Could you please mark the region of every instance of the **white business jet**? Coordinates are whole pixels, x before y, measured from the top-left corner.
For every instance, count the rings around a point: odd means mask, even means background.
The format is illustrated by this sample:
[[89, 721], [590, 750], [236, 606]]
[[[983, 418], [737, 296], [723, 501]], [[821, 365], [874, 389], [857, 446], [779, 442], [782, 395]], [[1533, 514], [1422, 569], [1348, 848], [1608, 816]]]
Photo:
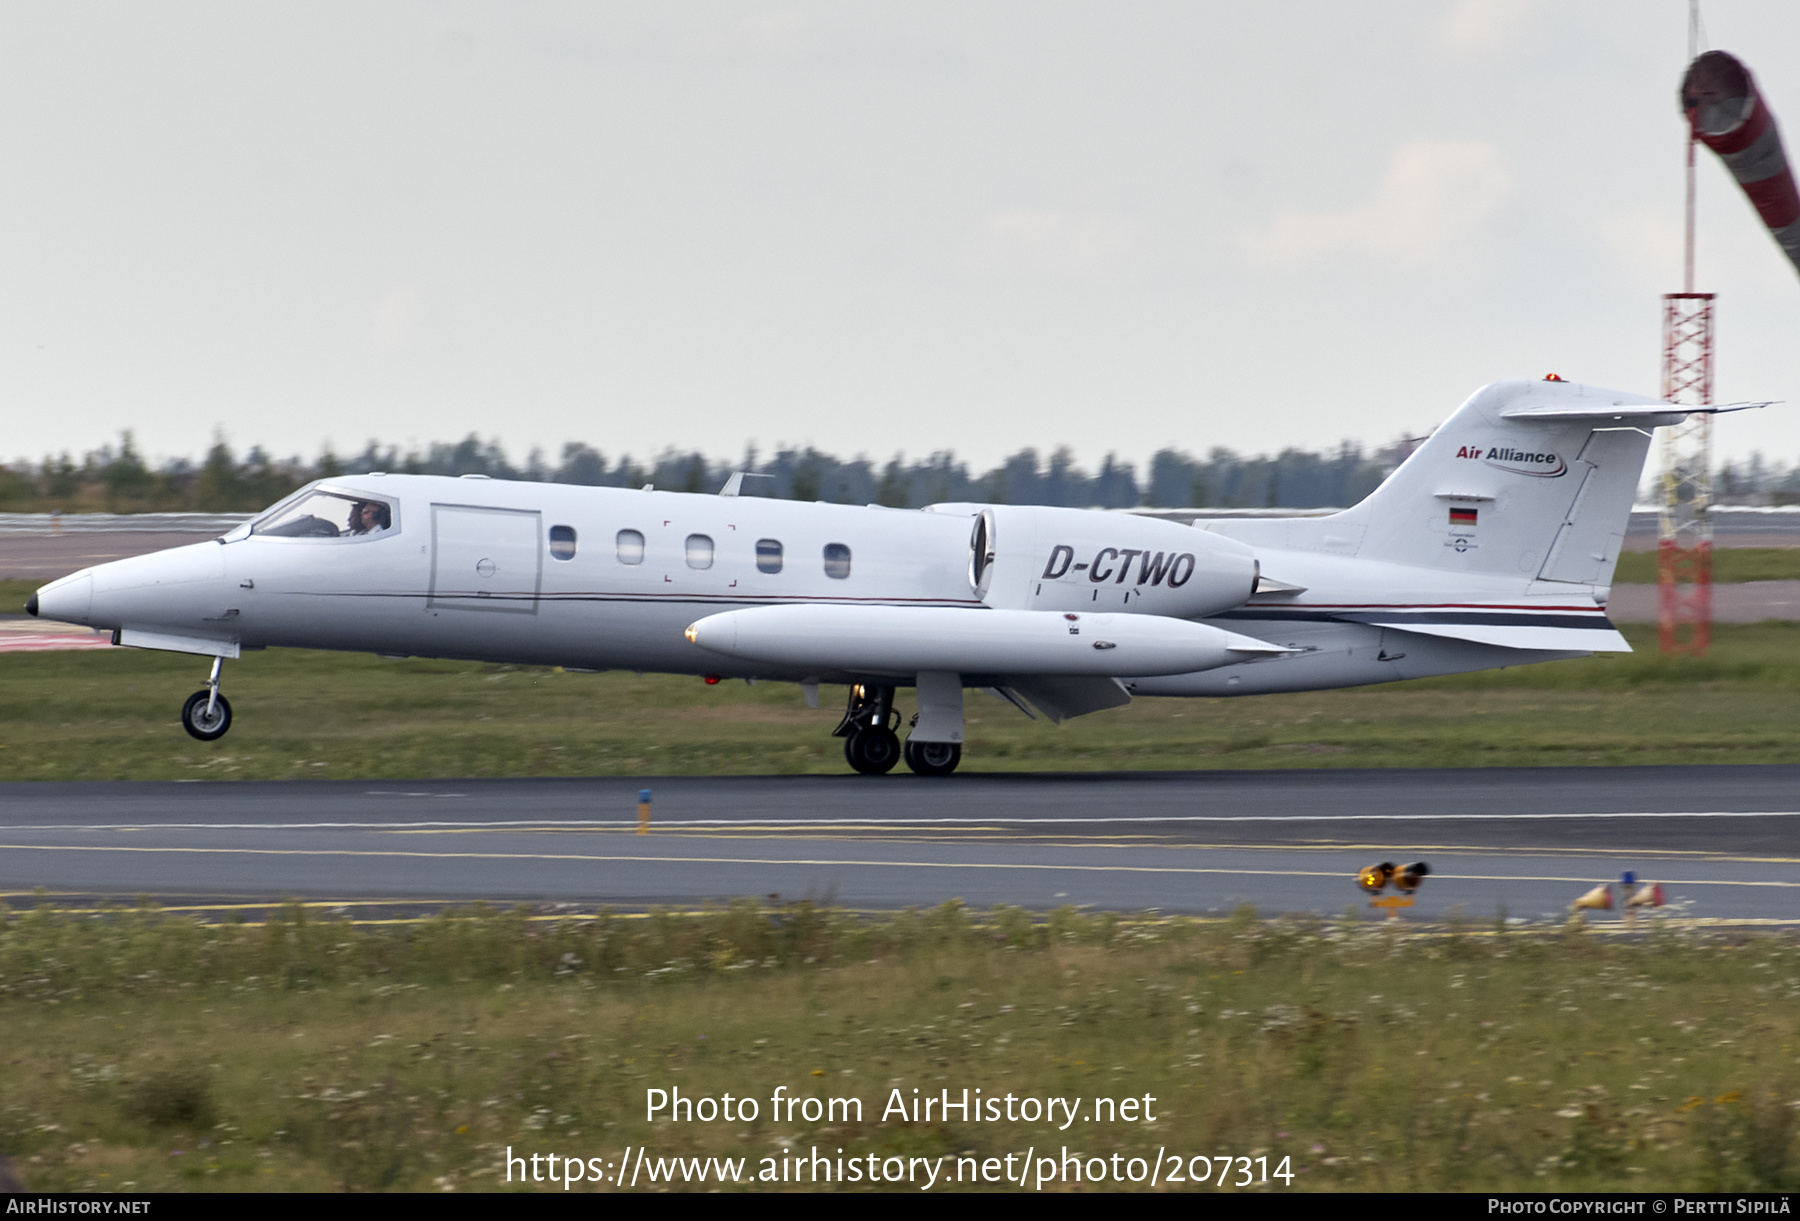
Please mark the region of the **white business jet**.
[[[918, 774], [948, 775], [962, 758], [964, 689], [980, 688], [1056, 721], [1126, 704], [1135, 696], [1229, 696], [1345, 687], [1630, 649], [1603, 611], [1653, 427], [1752, 404], [1697, 408], [1551, 379], [1495, 383], [1476, 393], [1359, 506], [1321, 518], [1205, 521], [1194, 526], [1114, 512], [1008, 505], [942, 504], [915, 511], [739, 497], [740, 475], [714, 495], [376, 473], [317, 481], [220, 539], [96, 566], [43, 586], [27, 604], [31, 614], [113, 630], [115, 644], [211, 656], [211, 676], [182, 709], [187, 732], [206, 741], [225, 734], [233, 714], [218, 685], [222, 661], [269, 645], [545, 665], [797, 682], [815, 707], [818, 683], [849, 685], [848, 706], [838, 727], [851, 768], [878, 775], [903, 759]], [[895, 692], [911, 687], [918, 708], [902, 747]]]

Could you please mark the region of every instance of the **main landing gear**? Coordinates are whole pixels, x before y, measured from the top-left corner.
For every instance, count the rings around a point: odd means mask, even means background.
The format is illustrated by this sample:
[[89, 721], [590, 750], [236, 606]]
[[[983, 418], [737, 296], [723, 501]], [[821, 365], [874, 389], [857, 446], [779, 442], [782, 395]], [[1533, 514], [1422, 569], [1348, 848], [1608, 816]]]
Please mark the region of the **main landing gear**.
[[218, 692], [223, 658], [215, 658], [205, 688], [192, 694], [184, 704], [181, 716], [184, 729], [193, 737], [203, 741], [213, 741], [223, 736], [230, 727], [232, 716], [229, 702]]
[[[914, 773], [925, 776], [946, 776], [954, 772], [961, 760], [961, 742], [925, 741], [919, 739], [919, 716], [913, 717], [914, 730], [903, 747], [895, 730], [899, 718], [893, 707], [894, 690], [893, 686], [852, 685], [846, 711], [833, 735], [845, 738], [845, 757], [853, 769], [868, 776], [889, 773], [902, 758]], [[960, 679], [948, 674], [942, 684], [929, 681], [935, 676], [921, 676], [920, 691], [921, 716], [946, 698], [935, 688], [942, 686], [952, 693], [955, 703], [955, 735], [961, 738]], [[936, 732], [944, 732], [940, 708]]]
[[953, 773], [960, 761], [962, 747], [960, 743], [917, 742], [909, 739], [904, 746], [905, 761], [911, 770], [920, 775], [933, 776], [944, 776]]

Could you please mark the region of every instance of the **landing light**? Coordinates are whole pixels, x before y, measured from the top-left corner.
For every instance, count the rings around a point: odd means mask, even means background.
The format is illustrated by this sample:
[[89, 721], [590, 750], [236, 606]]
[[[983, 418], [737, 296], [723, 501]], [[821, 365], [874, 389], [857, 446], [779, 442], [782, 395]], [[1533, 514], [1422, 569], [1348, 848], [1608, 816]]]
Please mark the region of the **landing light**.
[[1360, 870], [1357, 879], [1359, 886], [1365, 890], [1374, 893], [1379, 892], [1384, 889], [1394, 873], [1396, 867], [1390, 862], [1384, 862], [1379, 864], [1366, 866]]

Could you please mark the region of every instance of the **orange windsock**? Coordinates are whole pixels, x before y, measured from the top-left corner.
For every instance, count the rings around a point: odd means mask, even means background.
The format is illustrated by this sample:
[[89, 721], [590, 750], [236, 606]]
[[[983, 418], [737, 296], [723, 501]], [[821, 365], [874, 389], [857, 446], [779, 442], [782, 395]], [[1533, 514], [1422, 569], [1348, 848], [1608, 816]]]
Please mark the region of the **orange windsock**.
[[1764, 102], [1748, 69], [1738, 59], [1722, 51], [1707, 51], [1690, 63], [1679, 94], [1693, 137], [1718, 154], [1796, 269], [1800, 271], [1800, 198], [1775, 119]]

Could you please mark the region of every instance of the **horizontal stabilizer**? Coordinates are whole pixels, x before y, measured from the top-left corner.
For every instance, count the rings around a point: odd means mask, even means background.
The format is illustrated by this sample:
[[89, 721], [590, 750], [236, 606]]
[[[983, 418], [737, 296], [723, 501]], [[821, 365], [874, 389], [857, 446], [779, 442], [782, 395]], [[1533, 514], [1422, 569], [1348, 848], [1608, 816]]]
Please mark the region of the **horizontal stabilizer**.
[[1502, 418], [1510, 420], [1552, 422], [1639, 422], [1653, 425], [1664, 422], [1664, 417], [1697, 414], [1715, 415], [1770, 406], [1775, 400], [1737, 403], [1695, 405], [1673, 403], [1593, 404], [1520, 407], [1500, 412]]

